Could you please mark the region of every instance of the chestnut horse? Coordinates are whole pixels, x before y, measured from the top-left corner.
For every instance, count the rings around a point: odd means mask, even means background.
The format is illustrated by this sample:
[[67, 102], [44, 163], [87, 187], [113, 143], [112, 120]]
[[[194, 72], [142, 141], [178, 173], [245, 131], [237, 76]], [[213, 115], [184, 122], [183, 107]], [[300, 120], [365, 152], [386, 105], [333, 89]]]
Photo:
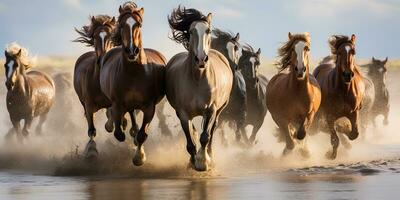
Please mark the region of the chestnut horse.
[[142, 34], [141, 30], [143, 23], [143, 18], [144, 8], [138, 9], [133, 2], [128, 2], [119, 8], [118, 25], [112, 39], [116, 45], [122, 45], [112, 49], [104, 55], [100, 76], [100, 81], [101, 89], [112, 103], [112, 118], [115, 125], [114, 136], [120, 141], [125, 141], [125, 134], [121, 128], [121, 118], [127, 112], [132, 112], [136, 109], [143, 111], [143, 121], [140, 130], [132, 136], [137, 147], [135, 155], [133, 159], [133, 164], [139, 166], [143, 164], [146, 159], [143, 144], [147, 138], [148, 134], [149, 125], [154, 116], [156, 104], [164, 97], [165, 93], [164, 81], [165, 79], [165, 67], [166, 61], [163, 55], [152, 49], [144, 49], [142, 43]]
[[[212, 28], [211, 25], [212, 14], [210, 13], [206, 16], [196, 9], [188, 9], [179, 7], [174, 9], [168, 19], [169, 24], [172, 30], [172, 39], [177, 42], [182, 44], [189, 51], [180, 53], [172, 57], [167, 65], [166, 76], [166, 95], [169, 102], [175, 110], [185, 134], [187, 141], [187, 150], [190, 155], [190, 163], [192, 167], [198, 171], [206, 171], [211, 161], [212, 151], [212, 142], [213, 134], [217, 125], [219, 116], [228, 103], [233, 81], [233, 76], [229, 65], [229, 61], [219, 52], [210, 48]], [[191, 119], [197, 116], [203, 116], [203, 131], [200, 137], [200, 141], [201, 147], [197, 153], [194, 138], [197, 134]]]
[[362, 66], [360, 67], [367, 68], [368, 72], [367, 76], [372, 80], [375, 91], [375, 100], [369, 113], [369, 121], [373, 123], [374, 127], [376, 125], [375, 118], [380, 115], [384, 116], [383, 124], [386, 125], [388, 124], [388, 116], [390, 108], [389, 99], [389, 93], [386, 84], [386, 80], [387, 70], [386, 65], [388, 58], [384, 60], [375, 59], [373, 56], [371, 63]]
[[[34, 64], [32, 58], [29, 57], [27, 50], [16, 43], [11, 43], [6, 48], [5, 53], [6, 61], [4, 65], [5, 69], [7, 93], [6, 99], [7, 107], [13, 127], [15, 133], [19, 136], [27, 136], [29, 133], [32, 121], [35, 117], [39, 117], [39, 123], [36, 128], [37, 135], [41, 133], [43, 124], [45, 121], [48, 113], [54, 103], [55, 93], [55, 86], [52, 78], [42, 72], [32, 71], [27, 72]], [[22, 132], [20, 128], [20, 121], [24, 119], [24, 126]]]
[[[296, 34], [292, 35], [289, 31], [288, 35], [289, 39], [278, 51], [280, 60], [278, 61], [280, 73], [271, 78], [267, 86], [266, 95], [266, 101], [267, 107], [274, 121], [278, 125], [281, 137], [285, 138], [286, 145], [282, 155], [285, 155], [293, 150], [294, 146], [294, 142], [292, 138], [292, 134], [299, 140], [304, 140], [307, 130], [313, 121], [315, 115], [319, 108], [321, 101], [321, 92], [317, 80], [309, 73], [310, 67], [309, 57], [310, 45], [310, 37], [308, 33]], [[292, 133], [291, 127], [295, 128], [295, 133]], [[289, 72], [282, 72], [288, 68]]]
[[245, 81], [247, 98], [246, 117], [245, 126], [249, 125], [253, 125], [252, 133], [249, 139], [249, 144], [254, 144], [256, 141], [256, 136], [264, 121], [264, 119], [267, 113], [266, 98], [266, 91], [267, 85], [269, 81], [266, 77], [258, 72], [260, 64], [260, 57], [261, 51], [260, 47], [256, 52], [251, 46], [247, 44], [242, 46], [242, 53], [238, 63], [238, 66], [242, 73]]
[[327, 123], [331, 138], [332, 152], [328, 152], [327, 157], [334, 160], [337, 156], [337, 149], [339, 145], [339, 139], [334, 125], [336, 120], [342, 117], [345, 117], [349, 119], [351, 124], [351, 129], [350, 133], [345, 133], [351, 141], [357, 138], [359, 134], [359, 129], [358, 125], [359, 119], [359, 114], [364, 96], [365, 86], [362, 76], [355, 62], [355, 48], [356, 36], [353, 34], [350, 38], [342, 35], [333, 35], [329, 40], [330, 49], [335, 58], [332, 62], [325, 62], [321, 64], [315, 69], [313, 73], [321, 87], [322, 99], [319, 117], [322, 117]]
[[[216, 50], [223, 54], [227, 58], [229, 62], [234, 79], [233, 80], [233, 86], [231, 94], [229, 103], [221, 114], [220, 118], [221, 126], [225, 123], [227, 123], [230, 125], [234, 125], [237, 143], [242, 138], [244, 142], [247, 142], [248, 140], [245, 130], [246, 110], [246, 97], [246, 86], [245, 81], [241, 72], [238, 67], [238, 55], [240, 46], [239, 41], [239, 32], [235, 35], [218, 29], [214, 29], [212, 33], [213, 33], [211, 44], [211, 48]], [[222, 128], [222, 137], [223, 143], [226, 143], [225, 131]]]
[[[87, 158], [93, 158], [97, 157], [97, 151], [95, 147], [94, 137], [96, 136], [96, 129], [93, 121], [94, 115], [99, 109], [111, 107], [111, 104], [107, 97], [101, 92], [99, 79], [100, 73], [100, 62], [105, 53], [112, 48], [111, 35], [116, 25], [116, 21], [114, 17], [112, 18], [106, 15], [91, 16], [91, 24], [88, 26], [83, 26], [81, 30], [74, 29], [82, 36], [73, 41], [86, 44], [87, 46], [94, 47], [94, 51], [90, 51], [80, 56], [77, 60], [75, 65], [73, 85], [74, 83], [74, 88], [84, 109], [88, 127], [88, 135], [90, 138], [85, 153]], [[113, 124], [109, 117], [107, 124]]]

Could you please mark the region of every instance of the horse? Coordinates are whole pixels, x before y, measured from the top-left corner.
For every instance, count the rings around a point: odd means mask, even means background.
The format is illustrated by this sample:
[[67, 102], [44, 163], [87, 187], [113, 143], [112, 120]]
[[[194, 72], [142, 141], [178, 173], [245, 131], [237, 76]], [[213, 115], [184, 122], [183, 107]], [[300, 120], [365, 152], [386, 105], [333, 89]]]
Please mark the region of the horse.
[[[228, 123], [230, 122], [235, 125], [236, 131], [235, 130], [237, 142], [240, 142], [241, 136], [245, 142], [249, 141], [245, 132], [246, 108], [246, 86], [245, 81], [241, 72], [238, 67], [238, 56], [240, 44], [239, 43], [239, 32], [235, 35], [215, 28], [212, 32], [213, 36], [211, 42], [211, 48], [218, 51], [224, 55], [228, 59], [233, 76], [233, 86], [231, 94], [229, 103], [223, 111], [220, 116], [220, 124]], [[226, 143], [225, 136], [225, 132], [223, 129], [222, 131], [223, 138], [222, 136], [223, 143]]]
[[324, 62], [318, 66], [316, 68], [313, 73], [321, 87], [322, 99], [319, 117], [323, 118], [327, 125], [330, 133], [332, 149], [332, 152], [329, 152], [325, 155], [330, 159], [335, 159], [337, 156], [337, 149], [339, 145], [339, 139], [334, 125], [336, 120], [342, 117], [348, 118], [351, 124], [351, 131], [345, 133], [350, 140], [355, 140], [359, 134], [359, 111], [361, 108], [364, 96], [365, 86], [363, 79], [358, 67], [355, 62], [355, 52], [356, 37], [354, 34], [349, 38], [348, 36], [340, 35], [334, 35], [329, 39], [329, 43], [332, 55], [334, 56], [333, 62]]
[[256, 52], [250, 45], [246, 44], [242, 47], [242, 53], [238, 63], [239, 68], [243, 74], [246, 86], [247, 102], [246, 113], [247, 113], [246, 117], [245, 126], [249, 125], [253, 125], [252, 133], [249, 139], [249, 144], [254, 144], [256, 140], [256, 136], [264, 121], [264, 119], [267, 113], [266, 98], [266, 91], [267, 85], [269, 81], [266, 77], [258, 72], [260, 64], [260, 57], [261, 51], [260, 47]]
[[363, 68], [367, 68], [368, 71], [367, 76], [372, 80], [375, 91], [375, 100], [369, 113], [369, 117], [368, 121], [372, 122], [374, 126], [376, 126], [375, 119], [377, 116], [382, 115], [384, 116], [383, 124], [386, 125], [388, 124], [388, 116], [390, 108], [389, 100], [390, 98], [388, 90], [386, 84], [386, 80], [387, 70], [386, 65], [388, 58], [384, 60], [375, 59], [373, 56], [371, 63], [360, 66]]
[[[94, 48], [94, 51], [90, 51], [83, 54], [78, 58], [75, 64], [73, 85], [76, 93], [84, 109], [88, 127], [88, 131], [89, 141], [86, 147], [85, 154], [86, 158], [91, 159], [96, 158], [98, 154], [95, 143], [94, 138], [96, 135], [96, 129], [94, 125], [94, 113], [103, 108], [107, 108], [111, 106], [111, 103], [103, 93], [100, 88], [100, 63], [105, 53], [113, 47], [113, 44], [111, 40], [111, 35], [116, 25], [116, 18], [105, 15], [97, 15], [90, 18], [92, 24], [83, 27], [79, 30], [75, 28], [76, 32], [81, 36], [73, 41], [82, 43]], [[112, 131], [112, 121], [109, 116], [105, 128]]]
[[[6, 60], [4, 65], [5, 69], [7, 93], [6, 100], [7, 108], [13, 127], [13, 131], [11, 131], [7, 135], [8, 138], [12, 132], [14, 132], [19, 136], [28, 136], [29, 134], [31, 125], [34, 118], [39, 117], [39, 122], [36, 128], [36, 133], [41, 135], [43, 125], [46, 120], [48, 112], [53, 106], [55, 95], [55, 85], [51, 77], [42, 72], [30, 70], [35, 64], [34, 58], [29, 57], [29, 52], [18, 44], [14, 42], [6, 46], [5, 55]], [[24, 120], [24, 126], [21, 131], [20, 124], [21, 120]]]
[[100, 74], [100, 82], [101, 90], [111, 102], [111, 112], [115, 127], [114, 136], [120, 141], [125, 141], [125, 134], [121, 128], [121, 118], [127, 112], [131, 113], [137, 109], [143, 111], [143, 120], [142, 125], [139, 131], [130, 136], [132, 136], [137, 147], [133, 160], [133, 164], [137, 166], [143, 165], [146, 159], [143, 144], [147, 138], [149, 125], [154, 116], [156, 106], [165, 95], [165, 70], [166, 60], [164, 56], [155, 50], [143, 48], [141, 31], [143, 23], [144, 8], [139, 8], [132, 2], [127, 2], [119, 7], [119, 11], [118, 24], [112, 38], [114, 43], [119, 46], [114, 48], [107, 52], [103, 59]]
[[[310, 67], [309, 57], [310, 45], [310, 37], [309, 33], [293, 34], [289, 32], [288, 37], [288, 41], [281, 46], [278, 50], [278, 56], [279, 60], [277, 64], [278, 65], [279, 73], [272, 77], [267, 86], [266, 93], [266, 104], [274, 121], [278, 125], [281, 137], [285, 138], [286, 145], [282, 155], [286, 155], [294, 149], [294, 143], [292, 135], [299, 140], [304, 140], [307, 131], [314, 119], [314, 117], [319, 108], [321, 101], [321, 92], [317, 80], [309, 73]], [[292, 134], [292, 128], [296, 130]]]
[[[186, 149], [190, 155], [190, 160], [189, 165], [197, 171], [204, 171], [208, 170], [211, 163], [212, 151], [212, 142], [213, 134], [217, 125], [220, 114], [228, 104], [233, 82], [233, 77], [229, 62], [225, 56], [219, 52], [210, 48], [212, 29], [211, 24], [212, 16], [211, 12], [206, 16], [199, 11], [193, 8], [187, 9], [184, 7], [179, 6], [168, 16], [168, 20], [172, 33], [171, 39], [182, 44], [188, 52], [181, 52], [172, 57], [168, 63], [166, 69], [166, 96], [171, 105], [175, 110], [180, 122], [186, 137], [187, 143]], [[197, 150], [193, 136], [197, 136], [196, 129], [192, 122], [193, 118], [197, 116], [202, 116], [203, 120], [202, 126], [203, 131], [200, 137], [201, 148], [196, 152]]]

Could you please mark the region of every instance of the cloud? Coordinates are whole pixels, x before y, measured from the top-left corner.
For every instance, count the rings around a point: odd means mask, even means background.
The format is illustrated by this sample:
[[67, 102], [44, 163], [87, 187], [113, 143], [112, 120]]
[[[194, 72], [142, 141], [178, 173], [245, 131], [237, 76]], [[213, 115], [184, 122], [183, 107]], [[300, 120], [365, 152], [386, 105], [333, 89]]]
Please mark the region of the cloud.
[[350, 13], [354, 11], [360, 11], [372, 14], [376, 17], [384, 17], [391, 16], [396, 13], [400, 12], [400, 3], [394, 2], [387, 0], [367, 0], [369, 1], [361, 0], [296, 0], [291, 4], [287, 4], [287, 6], [294, 14], [298, 13], [302, 17], [310, 18], [311, 17], [319, 17], [330, 18], [341, 15], [341, 13]]
[[81, 1], [79, 0], [64, 0], [64, 3], [69, 6], [74, 8], [79, 9], [81, 8]]

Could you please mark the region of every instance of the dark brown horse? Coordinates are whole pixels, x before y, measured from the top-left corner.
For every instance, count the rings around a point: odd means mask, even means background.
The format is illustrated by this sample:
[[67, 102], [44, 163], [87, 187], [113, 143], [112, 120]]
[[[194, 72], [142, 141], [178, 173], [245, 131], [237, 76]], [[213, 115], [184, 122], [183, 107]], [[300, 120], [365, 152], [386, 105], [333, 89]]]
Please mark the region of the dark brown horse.
[[375, 127], [375, 118], [380, 115], [384, 115], [384, 122], [383, 120], [384, 125], [388, 125], [388, 116], [390, 108], [389, 100], [390, 98], [386, 83], [387, 70], [386, 65], [388, 58], [384, 60], [375, 59], [373, 56], [371, 63], [361, 66], [368, 69], [368, 77], [372, 80], [375, 91], [375, 99], [371, 109], [369, 113], [369, 120]]
[[253, 125], [252, 133], [249, 139], [249, 144], [254, 144], [256, 141], [256, 136], [264, 121], [264, 119], [267, 113], [266, 98], [266, 91], [267, 85], [269, 81], [265, 76], [259, 73], [260, 60], [261, 48], [256, 51], [249, 45], [247, 44], [242, 47], [242, 54], [239, 60], [238, 64], [239, 68], [243, 74], [246, 85], [247, 103], [246, 110], [247, 108], [246, 115], [245, 125]]
[[[219, 116], [229, 101], [229, 97], [232, 89], [233, 77], [228, 60], [219, 52], [210, 48], [212, 28], [211, 23], [212, 15], [210, 13], [206, 16], [196, 9], [188, 9], [179, 7], [170, 14], [168, 21], [173, 33], [172, 38], [175, 41], [184, 45], [188, 52], [183, 52], [173, 56], [167, 65], [166, 78], [166, 94], [169, 102], [175, 110], [178, 117], [179, 118], [187, 140], [187, 150], [190, 155], [190, 165], [199, 171], [206, 171], [211, 161], [212, 153], [212, 142], [213, 134], [217, 125]], [[203, 131], [200, 137], [201, 147], [198, 152], [193, 137], [198, 134], [191, 120], [197, 116], [203, 116]]]
[[355, 48], [356, 36], [353, 34], [350, 38], [342, 35], [335, 35], [330, 38], [329, 43], [331, 51], [335, 58], [332, 62], [325, 62], [319, 65], [314, 71], [314, 75], [318, 81], [321, 87], [322, 97], [320, 112], [318, 115], [326, 121], [330, 133], [333, 150], [326, 155], [331, 159], [335, 159], [337, 155], [337, 150], [339, 143], [339, 139], [334, 126], [336, 120], [342, 117], [345, 117], [349, 119], [351, 124], [351, 132], [346, 134], [350, 140], [355, 140], [359, 134], [359, 111], [362, 105], [365, 88], [362, 76], [355, 62]]
[[147, 49], [143, 48], [142, 39], [142, 30], [144, 8], [138, 9], [133, 2], [128, 2], [119, 8], [118, 26], [113, 36], [113, 42], [117, 45], [121, 45], [107, 52], [104, 57], [100, 75], [100, 81], [101, 89], [112, 103], [112, 118], [115, 125], [114, 136], [120, 141], [125, 141], [125, 134], [121, 128], [121, 118], [127, 112], [132, 112], [136, 109], [143, 111], [143, 122], [141, 127], [137, 134], [133, 135], [134, 141], [137, 146], [136, 152], [133, 161], [134, 165], [142, 165], [146, 159], [143, 144], [147, 138], [149, 125], [153, 118], [157, 103], [164, 97], [165, 93], [164, 80], [165, 82], [165, 68], [166, 60], [162, 54], [152, 49]]
[[[306, 132], [313, 121], [315, 115], [319, 108], [321, 101], [321, 92], [317, 80], [309, 73], [310, 67], [309, 57], [310, 45], [310, 37], [308, 33], [294, 34], [288, 33], [288, 41], [283, 46], [279, 48], [278, 52], [280, 60], [278, 62], [280, 72], [272, 78], [267, 85], [266, 100], [267, 107], [274, 121], [278, 125], [281, 137], [285, 138], [286, 144], [283, 154], [285, 155], [293, 150], [294, 146], [293, 136], [299, 140], [303, 140], [306, 136]], [[289, 69], [288, 73], [283, 71]], [[290, 130], [295, 129], [294, 133]]]
[[[95, 147], [94, 137], [96, 136], [96, 129], [93, 121], [94, 115], [99, 109], [111, 107], [111, 103], [108, 99], [102, 92], [100, 88], [100, 83], [99, 79], [100, 75], [100, 62], [105, 53], [112, 48], [111, 35], [116, 25], [116, 21], [114, 17], [103, 15], [99, 15], [91, 18], [91, 24], [88, 26], [83, 26], [81, 30], [75, 30], [82, 36], [73, 41], [83, 43], [90, 47], [94, 47], [95, 51], [90, 51], [80, 56], [76, 61], [74, 73], [74, 81], [73, 81], [75, 90], [84, 108], [88, 126], [88, 135], [90, 139], [87, 146], [86, 153], [86, 157], [91, 158], [98, 156]], [[112, 121], [109, 119], [107, 123], [112, 125]], [[106, 124], [106, 128], [111, 126]]]
[[[35, 71], [31, 71], [27, 72], [34, 64], [32, 60], [29, 56], [27, 50], [16, 43], [11, 43], [6, 48], [5, 53], [6, 61], [4, 65], [5, 69], [7, 93], [6, 102], [11, 121], [13, 125], [14, 131], [18, 136], [22, 135], [27, 136], [29, 133], [32, 121], [35, 117], [39, 117], [39, 123], [36, 129], [37, 134], [41, 133], [43, 124], [46, 119], [46, 117], [54, 102], [55, 92], [55, 86], [53, 80], [47, 75], [41, 72]], [[21, 132], [20, 124], [20, 120], [24, 120], [24, 126]]]

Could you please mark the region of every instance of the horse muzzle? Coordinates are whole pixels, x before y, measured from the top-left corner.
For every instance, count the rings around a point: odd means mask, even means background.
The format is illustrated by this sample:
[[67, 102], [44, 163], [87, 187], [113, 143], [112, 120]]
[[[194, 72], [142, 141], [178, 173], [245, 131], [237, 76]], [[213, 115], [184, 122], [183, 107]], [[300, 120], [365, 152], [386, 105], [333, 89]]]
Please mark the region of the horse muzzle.
[[129, 60], [133, 60], [133, 61], [137, 60], [139, 55], [140, 49], [137, 47], [132, 47], [128, 48], [129, 47], [125, 48], [125, 51]]
[[353, 77], [354, 77], [354, 73], [352, 72], [345, 72], [347, 71], [343, 72], [343, 78], [346, 84], [350, 83]]
[[196, 64], [200, 67], [198, 68], [205, 68], [205, 67], [207, 63], [209, 58], [208, 59], [208, 55], [204, 55], [206, 56], [198, 57], [200, 56], [195, 56], [195, 60]]

